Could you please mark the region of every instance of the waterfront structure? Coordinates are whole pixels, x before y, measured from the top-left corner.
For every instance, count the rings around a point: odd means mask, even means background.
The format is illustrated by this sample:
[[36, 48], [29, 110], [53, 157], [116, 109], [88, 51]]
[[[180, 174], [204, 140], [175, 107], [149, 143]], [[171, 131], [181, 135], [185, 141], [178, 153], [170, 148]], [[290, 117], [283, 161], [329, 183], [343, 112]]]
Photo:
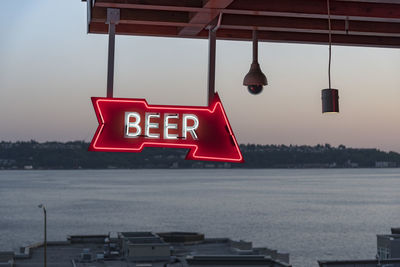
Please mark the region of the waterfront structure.
[[[181, 232], [154, 233], [150, 232], [123, 232], [115, 234], [99, 235], [81, 235], [69, 236], [66, 241], [47, 242], [48, 265], [60, 267], [115, 267], [119, 266], [130, 267], [164, 267], [185, 266], [189, 267], [204, 266], [241, 266], [292, 267], [289, 263], [289, 254], [263, 247], [253, 247], [251, 242], [241, 241], [235, 241], [228, 238], [205, 238], [204, 234]], [[34, 245], [21, 248], [20, 253], [8, 252], [0, 252], [0, 266], [37, 267], [43, 267], [43, 242]]]
[[391, 234], [377, 234], [377, 251], [376, 258], [369, 260], [353, 260], [331, 261], [318, 261], [320, 267], [400, 267], [400, 228], [391, 228]]
[[400, 267], [400, 259], [394, 259], [384, 260], [372, 259], [370, 260], [353, 260], [331, 261], [318, 261], [320, 267]]
[[[396, 0], [391, 1], [367, 0], [322, 1], [318, 0], [280, 0], [258, 1], [236, 0], [154, 1], [85, 0], [87, 5], [87, 33], [105, 34], [109, 35], [106, 98], [92, 98], [99, 124], [90, 146], [90, 151], [127, 152], [141, 152], [143, 147], [160, 147], [191, 148], [186, 159], [213, 161], [244, 162], [232, 130], [225, 115], [223, 120], [198, 120], [194, 107], [158, 106], [149, 107], [144, 99], [113, 99], [114, 86], [115, 34], [147, 36], [209, 39], [207, 97], [209, 112], [214, 113], [216, 102], [222, 108], [215, 86], [216, 39], [253, 41], [253, 62], [249, 72], [242, 81], [251, 94], [259, 94], [267, 83], [266, 77], [261, 71], [258, 61], [258, 41], [321, 44], [329, 44], [329, 56], [328, 73], [329, 87], [322, 90], [322, 113], [339, 112], [338, 90], [331, 88], [331, 45], [347, 45], [395, 48], [400, 48], [399, 26], [400, 1]], [[181, 117], [178, 111], [184, 112], [193, 118], [193, 133], [203, 125], [207, 125], [203, 129], [214, 129], [214, 133], [202, 136], [195, 134], [189, 142], [185, 135], [178, 138], [177, 132], [170, 134], [168, 129], [178, 129], [178, 124], [169, 122], [169, 118], [177, 120]], [[142, 134], [141, 117], [146, 117], [144, 129], [152, 128], [161, 130], [158, 123], [150, 122], [151, 117], [159, 119], [161, 113], [164, 113], [164, 138], [160, 139], [160, 132]], [[111, 114], [125, 114], [125, 124], [120, 124], [121, 116], [103, 116], [102, 105], [108, 106], [105, 110], [110, 110]], [[208, 121], [217, 121], [217, 125], [226, 126], [218, 128], [209, 126]], [[146, 108], [133, 112], [126, 110], [141, 106]], [[351, 167], [358, 167], [358, 163], [349, 163]], [[209, 147], [201, 153], [200, 147]], [[155, 114], [147, 113], [151, 109]], [[149, 141], [149, 137], [157, 140]], [[141, 100], [142, 104], [136, 105]]]
[[400, 229], [398, 228], [392, 228], [392, 234], [377, 235], [377, 257], [382, 260], [391, 259], [400, 259]]
[[[327, 1], [315, 0], [272, 0], [264, 1], [232, 0], [150, 1], [90, 0], [81, 0], [87, 2], [87, 29], [88, 33], [109, 34], [109, 24], [116, 21], [107, 20], [108, 13], [106, 8], [112, 8], [120, 11], [115, 30], [115, 34], [146, 36], [171, 37], [205, 39], [209, 37], [209, 29], [213, 29], [217, 26], [216, 39], [252, 41], [253, 30], [257, 27], [257, 41], [291, 43], [318, 44], [328, 44]], [[395, 48], [400, 48], [399, 23], [400, 2], [396, 0], [354, 0], [336, 1], [330, 0], [330, 14], [332, 18], [332, 44], [337, 45], [364, 46]]]

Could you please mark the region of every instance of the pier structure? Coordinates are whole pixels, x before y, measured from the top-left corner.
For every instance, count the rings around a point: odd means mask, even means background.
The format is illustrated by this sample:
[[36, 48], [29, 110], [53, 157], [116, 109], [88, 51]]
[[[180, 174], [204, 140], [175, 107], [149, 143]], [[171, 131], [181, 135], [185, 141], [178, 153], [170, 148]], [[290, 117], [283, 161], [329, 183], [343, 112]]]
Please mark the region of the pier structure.
[[391, 228], [391, 234], [377, 234], [377, 253], [375, 259], [342, 260], [324, 261], [318, 261], [320, 267], [400, 267], [400, 228]]
[[[290, 267], [288, 253], [283, 253], [264, 247], [253, 247], [252, 242], [236, 241], [229, 238], [205, 238], [204, 234], [185, 232], [167, 232], [163, 233], [141, 232], [121, 232], [104, 235], [73, 235], [68, 237], [66, 241], [47, 241], [47, 260], [48, 266], [67, 267], [115, 267], [119, 266], [130, 267], [168, 267], [226, 266], [234, 265], [241, 267], [253, 266], [276, 267]], [[0, 266], [15, 267], [43, 267], [44, 243], [40, 243], [21, 248], [19, 253], [11, 252], [0, 252]]]
[[[251, 41], [253, 37], [253, 30], [257, 30], [258, 41], [263, 42], [296, 43], [309, 44], [327, 44], [329, 30], [327, 8], [327, 1], [315, 0], [207, 0], [170, 1], [156, 0], [148, 1], [126, 0], [81, 0], [87, 2], [87, 33], [126, 35], [209, 39], [244, 41]], [[400, 48], [400, 0], [330, 0], [331, 33], [332, 45], [381, 47], [390, 48]], [[210, 31], [216, 27], [219, 29], [212, 32], [213, 36], [210, 38]]]

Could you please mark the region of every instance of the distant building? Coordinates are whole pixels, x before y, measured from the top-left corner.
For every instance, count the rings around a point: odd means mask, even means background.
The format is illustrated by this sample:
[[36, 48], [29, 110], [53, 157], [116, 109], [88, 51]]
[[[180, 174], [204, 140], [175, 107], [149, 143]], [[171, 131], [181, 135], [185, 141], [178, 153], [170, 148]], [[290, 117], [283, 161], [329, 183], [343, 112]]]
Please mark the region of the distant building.
[[179, 168], [179, 162], [173, 162], [170, 168], [175, 169]]
[[[156, 233], [148, 232], [122, 232], [117, 234], [99, 235], [88, 235], [70, 236], [67, 241], [47, 241], [47, 260], [48, 266], [67, 267], [113, 267], [126, 266], [157, 267], [220, 267], [234, 266], [239, 267], [292, 267], [289, 263], [289, 254], [263, 247], [253, 247], [251, 242], [241, 241], [235, 241], [228, 238], [205, 238], [203, 233], [177, 232]], [[21, 248], [20, 253], [8, 252], [0, 252], [0, 266], [12, 267], [16, 266], [43, 267], [44, 248], [43, 243]]]
[[320, 267], [400, 267], [400, 228], [392, 228], [392, 234], [381, 235], [377, 235], [377, 253], [375, 259], [365, 260], [351, 260], [329, 261], [318, 261]]
[[400, 267], [400, 259], [382, 260], [373, 259], [371, 260], [354, 260], [332, 261], [318, 261], [319, 266], [322, 267]]
[[349, 168], [358, 168], [359, 166], [359, 164], [355, 162], [350, 161], [352, 160], [347, 160], [347, 161], [344, 165], [344, 167]]
[[375, 162], [375, 167], [378, 168], [388, 168], [397, 167], [397, 164], [395, 162], [379, 161], [380, 162]]
[[149, 232], [123, 232], [119, 234], [119, 238], [122, 242], [122, 253], [128, 260], [135, 261], [168, 261], [171, 255], [170, 245], [163, 240], [157, 235], [153, 233]]
[[377, 254], [378, 258], [382, 260], [389, 259], [400, 259], [400, 233], [396, 233], [397, 228], [393, 228], [395, 229], [392, 229], [392, 234], [388, 235], [377, 235]]

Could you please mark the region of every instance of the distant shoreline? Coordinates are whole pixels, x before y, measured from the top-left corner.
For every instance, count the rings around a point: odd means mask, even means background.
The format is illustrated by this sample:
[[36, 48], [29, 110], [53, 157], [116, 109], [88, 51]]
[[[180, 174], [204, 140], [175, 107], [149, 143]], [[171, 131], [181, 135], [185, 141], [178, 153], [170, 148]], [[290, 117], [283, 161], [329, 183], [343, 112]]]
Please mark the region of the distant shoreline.
[[232, 163], [205, 161], [197, 161], [185, 160], [188, 150], [184, 149], [158, 148], [146, 148], [140, 153], [88, 152], [89, 143], [83, 141], [65, 142], [43, 142], [29, 141], [9, 142], [1, 141], [0, 146], [0, 170], [95, 170], [130, 169], [234, 169], [242, 168], [247, 169], [336, 169], [359, 168], [400, 168], [400, 154], [396, 152], [386, 152], [375, 149], [348, 148], [343, 145], [335, 147], [328, 144], [312, 146], [274, 145], [245, 144], [239, 145], [246, 163]]
[[27, 171], [25, 172], [32, 171], [85, 171], [89, 170], [98, 171], [102, 171], [123, 170], [214, 170], [218, 169], [223, 170], [231, 170], [229, 169], [235, 170], [239, 169], [260, 170], [337, 170], [360, 169], [399, 169], [400, 167], [365, 167], [347, 168], [343, 167], [333, 168], [220, 168], [214, 167], [216, 168], [142, 168], [130, 169], [126, 168], [106, 169], [50, 169], [28, 169], [30, 170], [24, 169], [0, 169], [0, 171]]

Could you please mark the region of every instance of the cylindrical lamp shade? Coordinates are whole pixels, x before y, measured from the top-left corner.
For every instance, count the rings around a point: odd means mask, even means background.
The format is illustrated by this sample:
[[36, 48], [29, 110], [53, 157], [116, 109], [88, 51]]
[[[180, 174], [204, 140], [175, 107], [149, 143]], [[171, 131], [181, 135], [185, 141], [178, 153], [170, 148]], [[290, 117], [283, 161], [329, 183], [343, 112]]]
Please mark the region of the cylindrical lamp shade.
[[322, 113], [333, 112], [339, 112], [339, 101], [338, 90], [336, 89], [324, 89], [320, 92], [322, 92]]

